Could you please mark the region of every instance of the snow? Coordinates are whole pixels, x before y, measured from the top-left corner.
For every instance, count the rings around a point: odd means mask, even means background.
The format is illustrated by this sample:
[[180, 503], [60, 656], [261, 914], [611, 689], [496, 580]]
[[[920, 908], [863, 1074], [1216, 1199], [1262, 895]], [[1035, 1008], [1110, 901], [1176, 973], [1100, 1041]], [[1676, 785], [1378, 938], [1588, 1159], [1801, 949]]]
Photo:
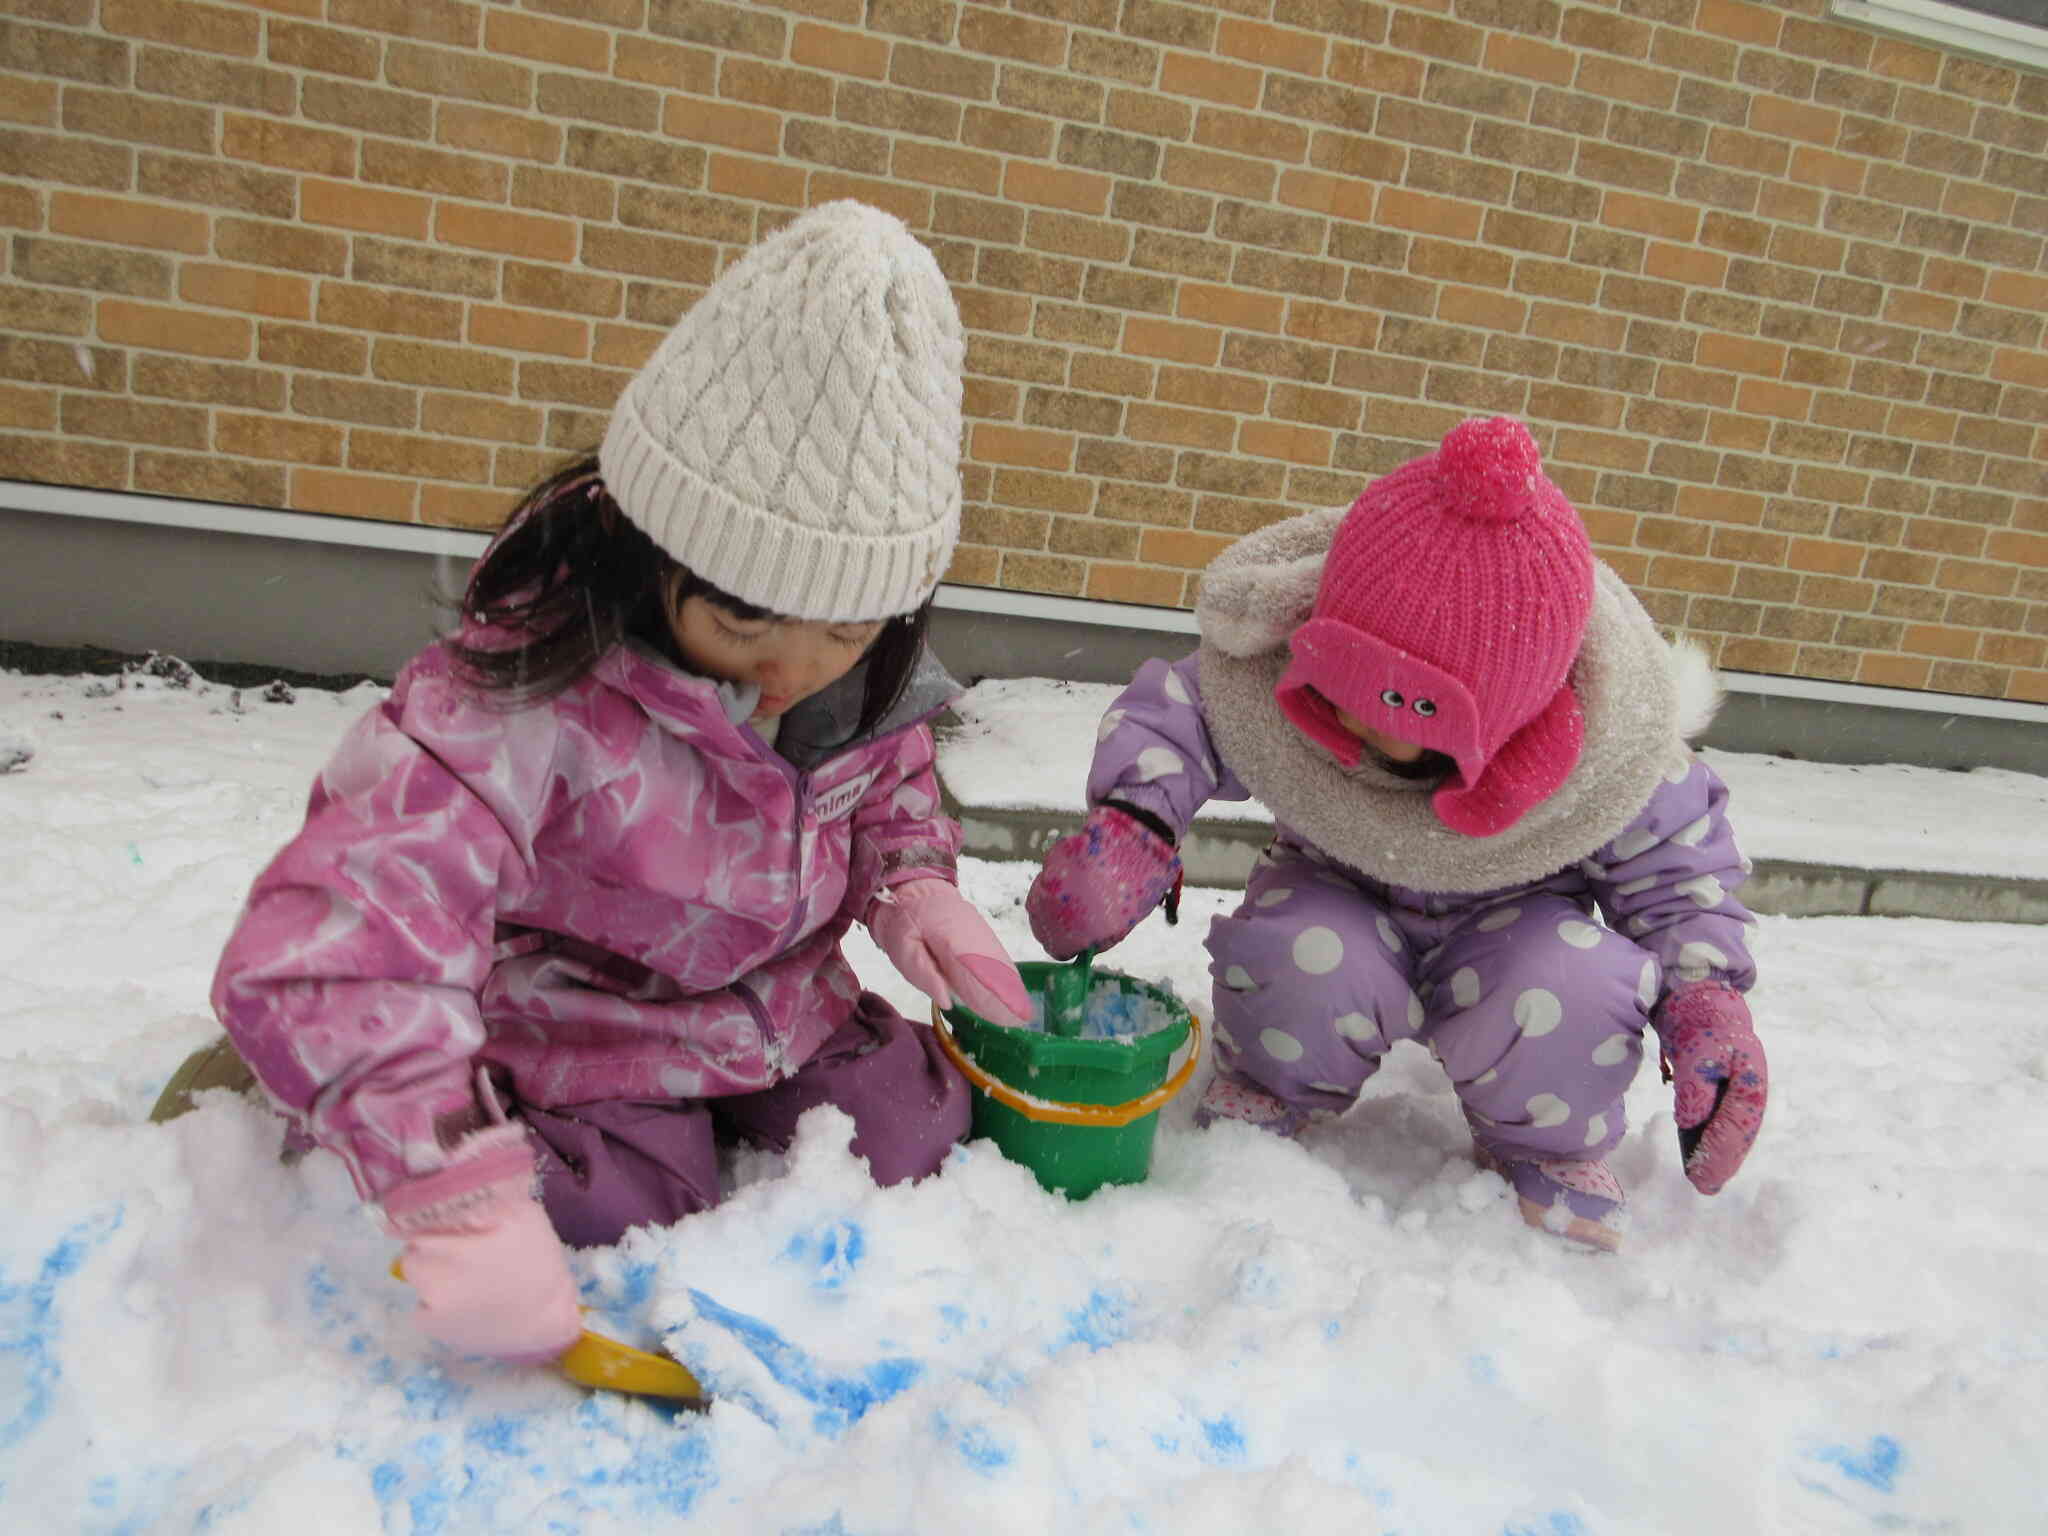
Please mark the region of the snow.
[[[2048, 878], [2048, 778], [1982, 767], [1965, 773], [1903, 765], [1850, 765], [1708, 750], [1702, 754], [1729, 786], [1744, 849], [1751, 858], [1881, 869]], [[1083, 811], [1086, 774], [1099, 722], [1121, 688], [1110, 685], [1019, 679], [986, 681], [975, 688], [961, 711], [962, 726], [949, 741], [944, 767], [948, 786], [963, 802], [983, 809]], [[1270, 814], [1253, 802], [1211, 801], [1199, 817], [1270, 822]]]
[[[1398, 1046], [1354, 1112], [1290, 1145], [1236, 1125], [1194, 1132], [1191, 1093], [1162, 1111], [1149, 1181], [1068, 1203], [978, 1141], [919, 1186], [877, 1190], [846, 1151], [847, 1121], [814, 1113], [790, 1155], [740, 1154], [721, 1208], [577, 1259], [596, 1325], [684, 1359], [716, 1396], [709, 1414], [680, 1416], [523, 1370], [445, 1358], [413, 1333], [384, 1239], [324, 1152], [284, 1167], [268, 1112], [220, 1092], [168, 1126], [144, 1123], [162, 1080], [215, 1031], [204, 1001], [212, 964], [255, 869], [295, 827], [314, 769], [376, 690], [238, 695], [171, 674], [107, 682], [0, 674], [0, 741], [32, 749], [0, 778], [0, 1155], [10, 1189], [0, 1235], [0, 1528], [76, 1532], [1044, 1532], [1314, 1530], [1538, 1536], [2044, 1529], [2048, 1514], [2034, 1441], [2048, 1414], [2048, 1016], [2039, 1003], [2048, 929], [1910, 919], [1763, 919], [1755, 1005], [1774, 1071], [1770, 1120], [1750, 1164], [1721, 1197], [1700, 1199], [1680, 1176], [1667, 1090], [1646, 1070], [1629, 1095], [1633, 1129], [1615, 1157], [1635, 1218], [1621, 1256], [1585, 1254], [1520, 1225], [1503, 1182], [1475, 1168], [1452, 1098], [1426, 1053]], [[2041, 785], [2020, 776], [1856, 770], [1856, 804], [1808, 789], [1803, 764], [1731, 763], [1735, 819], [1753, 856], [1778, 854], [1802, 834], [1886, 866], [1914, 848], [2041, 853]], [[981, 739], [1029, 738], [997, 777], [1016, 796], [1077, 801], [1095, 713], [1073, 725], [1071, 689], [1008, 683]], [[1229, 894], [1190, 889], [1179, 928], [1154, 919], [1101, 963], [1171, 987], [1208, 1017], [1202, 931]], [[1020, 959], [1036, 957], [1020, 908], [1031, 867], [969, 861], [962, 880]], [[852, 952], [863, 979], [909, 1011], [921, 1000], [860, 937]], [[947, 748], [955, 792], [977, 794], [972, 742]]]

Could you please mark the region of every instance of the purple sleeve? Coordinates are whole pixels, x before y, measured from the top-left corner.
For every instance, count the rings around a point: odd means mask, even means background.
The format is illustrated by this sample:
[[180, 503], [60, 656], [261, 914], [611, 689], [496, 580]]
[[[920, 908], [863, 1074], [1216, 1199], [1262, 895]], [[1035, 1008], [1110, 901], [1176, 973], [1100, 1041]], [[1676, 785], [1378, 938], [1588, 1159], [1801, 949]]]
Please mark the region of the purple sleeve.
[[270, 1095], [347, 1164], [361, 1195], [374, 1199], [402, 1178], [435, 1171], [447, 1158], [437, 1127], [473, 1106], [470, 1060], [484, 1038], [476, 996], [490, 969], [499, 899], [530, 876], [517, 842], [462, 771], [469, 765], [488, 776], [506, 741], [480, 731], [431, 751], [404, 728], [402, 695], [396, 694], [353, 726], [315, 784], [304, 826], [259, 875], [218, 963], [211, 996], [217, 1016]]
[[1250, 794], [1222, 763], [1211, 739], [1202, 707], [1197, 679], [1199, 657], [1191, 655], [1174, 664], [1156, 658], [1145, 663], [1103, 717], [1087, 785], [1087, 799], [1092, 806], [1108, 799], [1133, 805], [1162, 819], [1179, 842], [1196, 811], [1209, 799], [1245, 800]]
[[1725, 815], [1727, 788], [1706, 764], [1694, 757], [1680, 776], [1667, 775], [1636, 820], [1585, 864], [1596, 899], [1611, 924], [1657, 958], [1663, 971], [1665, 992], [1683, 981], [1717, 980], [1746, 991], [1755, 981], [1755, 967], [1746, 944], [1751, 915], [1733, 894], [1750, 872]]

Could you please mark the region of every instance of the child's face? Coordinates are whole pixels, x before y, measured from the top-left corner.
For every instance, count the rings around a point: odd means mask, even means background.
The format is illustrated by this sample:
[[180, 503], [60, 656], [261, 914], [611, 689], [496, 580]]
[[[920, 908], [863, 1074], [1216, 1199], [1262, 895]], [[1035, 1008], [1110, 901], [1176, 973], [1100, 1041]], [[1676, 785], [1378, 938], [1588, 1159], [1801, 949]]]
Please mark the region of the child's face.
[[761, 696], [753, 718], [774, 718], [845, 676], [858, 662], [883, 628], [883, 622], [831, 622], [740, 618], [701, 595], [691, 595], [672, 612], [671, 627], [683, 659], [693, 670], [721, 680], [759, 686]]
[[1423, 746], [1388, 735], [1366, 724], [1350, 713], [1332, 703], [1331, 707], [1339, 724], [1348, 732], [1364, 743], [1368, 749], [1393, 763], [1406, 764], [1417, 762], [1426, 750]]

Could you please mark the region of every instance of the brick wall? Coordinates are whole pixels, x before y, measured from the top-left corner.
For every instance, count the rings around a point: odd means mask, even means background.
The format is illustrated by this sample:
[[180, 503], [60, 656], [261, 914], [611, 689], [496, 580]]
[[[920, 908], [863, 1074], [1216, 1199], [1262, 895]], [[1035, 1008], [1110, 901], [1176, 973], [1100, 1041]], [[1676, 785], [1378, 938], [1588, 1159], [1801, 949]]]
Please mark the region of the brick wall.
[[749, 5], [700, 0], [7, 0], [0, 39], [0, 477], [477, 527], [563, 451], [593, 444], [622, 381], [726, 260], [809, 203], [855, 195], [900, 213], [939, 254], [969, 325], [967, 528], [955, 581], [1184, 607], [1207, 560], [1234, 537], [1292, 511], [1335, 505], [1473, 412], [1524, 416], [1603, 550], [1664, 624], [1707, 640], [1728, 668], [2048, 702], [2048, 77], [1827, 21], [1824, 0], [1216, 0], [805, 0]]

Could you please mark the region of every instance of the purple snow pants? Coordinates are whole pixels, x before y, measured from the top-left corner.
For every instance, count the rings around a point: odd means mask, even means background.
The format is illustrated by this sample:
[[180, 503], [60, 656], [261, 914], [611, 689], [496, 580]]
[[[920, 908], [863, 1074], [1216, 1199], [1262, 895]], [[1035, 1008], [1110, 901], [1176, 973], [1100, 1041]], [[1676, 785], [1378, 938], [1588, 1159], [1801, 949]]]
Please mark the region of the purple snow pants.
[[1432, 899], [1358, 878], [1279, 842], [1253, 872], [1243, 905], [1210, 929], [1218, 1061], [1305, 1113], [1336, 1113], [1348, 1107], [1395, 1040], [1426, 1044], [1448, 1074], [1479, 1146], [1501, 1159], [1600, 1157], [1617, 1144], [1625, 1129], [1623, 1098], [1641, 1060], [1643, 1031], [1662, 978], [1655, 958], [1597, 921], [1582, 879], [1569, 871], [1539, 885], [1487, 896]]
[[718, 1143], [737, 1139], [782, 1150], [790, 1144], [799, 1116], [816, 1105], [835, 1104], [854, 1120], [853, 1154], [866, 1158], [878, 1183], [888, 1184], [933, 1173], [969, 1127], [969, 1087], [937, 1047], [929, 1027], [912, 1023], [876, 994], [862, 993], [849, 1020], [791, 1076], [766, 1090], [708, 1100], [644, 1102], [608, 1101], [540, 1108], [511, 1100], [505, 1107], [526, 1124], [536, 1145], [543, 1203], [557, 1232], [571, 1246], [607, 1245], [638, 1224], [665, 1225], [719, 1201]]

